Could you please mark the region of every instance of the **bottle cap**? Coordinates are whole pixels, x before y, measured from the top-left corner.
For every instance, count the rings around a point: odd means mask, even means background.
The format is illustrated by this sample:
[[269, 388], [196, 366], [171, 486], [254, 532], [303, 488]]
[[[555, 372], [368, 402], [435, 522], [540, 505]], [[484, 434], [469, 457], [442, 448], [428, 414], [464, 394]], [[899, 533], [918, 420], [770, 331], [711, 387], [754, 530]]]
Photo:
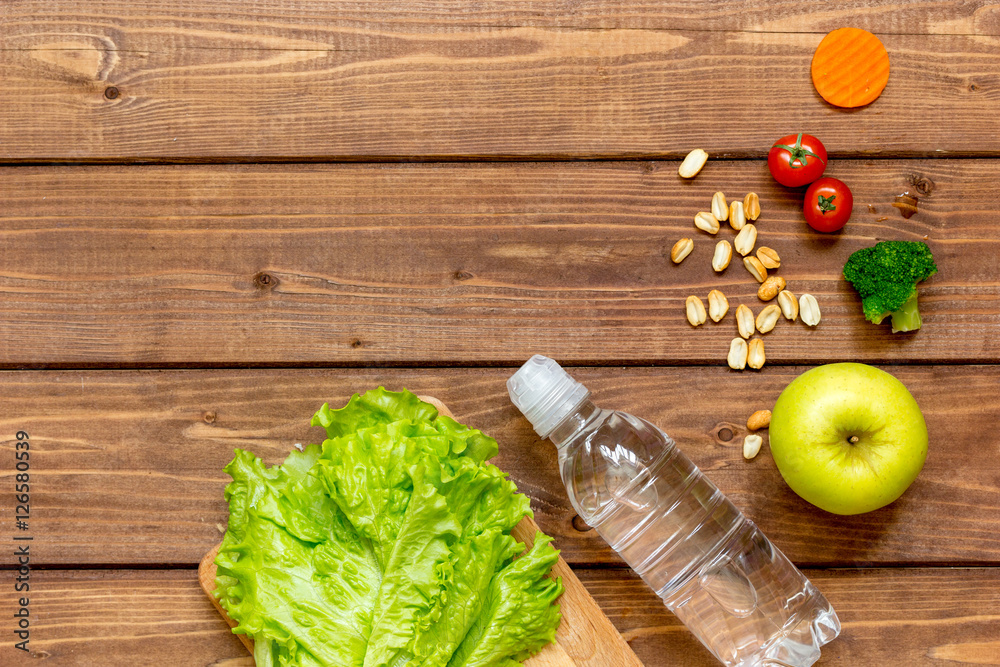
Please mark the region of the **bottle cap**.
[[538, 435], [544, 439], [591, 394], [583, 385], [576, 381], [554, 360], [541, 355], [534, 355], [506, 382], [511, 400], [529, 421]]

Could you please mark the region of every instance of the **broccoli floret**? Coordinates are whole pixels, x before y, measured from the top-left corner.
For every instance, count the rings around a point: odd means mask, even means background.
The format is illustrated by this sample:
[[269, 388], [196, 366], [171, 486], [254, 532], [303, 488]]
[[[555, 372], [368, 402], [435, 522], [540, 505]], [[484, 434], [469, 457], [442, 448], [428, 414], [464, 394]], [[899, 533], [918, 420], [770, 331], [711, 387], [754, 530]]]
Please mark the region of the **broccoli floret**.
[[917, 284], [936, 273], [937, 269], [929, 247], [924, 242], [894, 241], [882, 241], [871, 247], [858, 250], [849, 257], [843, 269], [843, 275], [850, 282], [861, 297], [865, 318], [878, 325], [888, 316], [892, 316], [892, 333], [920, 329], [921, 321], [917, 303]]

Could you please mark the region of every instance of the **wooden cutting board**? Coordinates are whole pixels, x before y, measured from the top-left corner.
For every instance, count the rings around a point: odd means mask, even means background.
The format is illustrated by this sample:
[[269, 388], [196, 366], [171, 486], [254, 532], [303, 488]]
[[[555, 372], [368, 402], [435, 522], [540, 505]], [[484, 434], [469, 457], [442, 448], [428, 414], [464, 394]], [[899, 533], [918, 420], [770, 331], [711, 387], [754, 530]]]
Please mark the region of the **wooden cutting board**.
[[[642, 667], [642, 663], [633, 652], [561, 556], [552, 569], [553, 576], [561, 577], [565, 590], [560, 600], [562, 619], [556, 634], [556, 641], [525, 662], [526, 667]], [[214, 596], [216, 572], [215, 559], [220, 545], [216, 545], [201, 561], [199, 569], [200, 584], [216, 608], [232, 628], [238, 624], [230, 618]], [[538, 526], [530, 517], [525, 517], [512, 531], [513, 536], [530, 548]], [[420, 398], [436, 406], [441, 413], [454, 417], [450, 410], [439, 401], [431, 397], [422, 396]], [[248, 649], [253, 653], [253, 640], [245, 635], [236, 635]]]

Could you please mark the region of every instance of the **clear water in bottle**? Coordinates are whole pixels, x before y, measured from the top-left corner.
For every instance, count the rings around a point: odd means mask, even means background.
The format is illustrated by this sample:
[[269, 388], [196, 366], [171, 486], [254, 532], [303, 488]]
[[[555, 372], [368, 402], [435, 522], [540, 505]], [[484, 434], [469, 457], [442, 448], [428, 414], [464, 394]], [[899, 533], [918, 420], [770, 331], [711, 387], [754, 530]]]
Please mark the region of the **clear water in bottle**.
[[605, 539], [663, 600], [667, 606], [726, 667], [807, 667], [819, 660], [820, 648], [840, 634], [839, 620], [827, 600], [777, 548], [715, 487], [660, 429], [632, 415], [597, 408], [589, 399], [589, 392], [551, 359], [535, 355], [507, 382], [511, 397], [542, 437], [550, 439], [558, 449], [561, 476], [576, 512]]

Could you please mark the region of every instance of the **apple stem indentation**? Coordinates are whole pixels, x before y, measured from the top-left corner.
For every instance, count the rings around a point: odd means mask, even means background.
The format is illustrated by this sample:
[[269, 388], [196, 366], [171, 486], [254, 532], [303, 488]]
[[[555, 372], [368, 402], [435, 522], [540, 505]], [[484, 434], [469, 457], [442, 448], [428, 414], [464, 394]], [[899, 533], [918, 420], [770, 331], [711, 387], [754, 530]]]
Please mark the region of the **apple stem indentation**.
[[857, 444], [859, 441], [859, 437], [855, 435], [851, 435], [848, 439], [848, 442], [853, 445], [853, 444]]

